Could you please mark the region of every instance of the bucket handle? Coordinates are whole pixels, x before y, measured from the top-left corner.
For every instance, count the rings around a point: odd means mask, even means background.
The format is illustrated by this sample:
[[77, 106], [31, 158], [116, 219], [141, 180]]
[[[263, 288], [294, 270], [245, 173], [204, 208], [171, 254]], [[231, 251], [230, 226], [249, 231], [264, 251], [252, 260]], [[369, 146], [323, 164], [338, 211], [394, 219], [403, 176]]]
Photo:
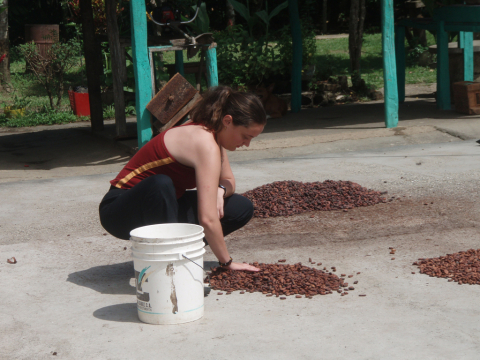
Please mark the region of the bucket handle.
[[209, 283], [210, 285], [210, 278], [208, 272], [205, 271], [205, 269], [194, 261], [189, 258], [183, 253], [179, 253], [179, 260], [183, 259], [182, 258], [182, 257], [190, 261], [202, 269], [207, 276]]

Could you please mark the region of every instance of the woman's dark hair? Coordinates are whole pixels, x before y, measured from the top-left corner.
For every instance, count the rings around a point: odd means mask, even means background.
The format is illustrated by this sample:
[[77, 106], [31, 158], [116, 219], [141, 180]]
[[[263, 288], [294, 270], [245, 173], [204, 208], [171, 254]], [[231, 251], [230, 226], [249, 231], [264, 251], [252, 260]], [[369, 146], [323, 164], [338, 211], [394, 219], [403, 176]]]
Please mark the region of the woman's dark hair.
[[227, 115], [232, 116], [234, 126], [240, 126], [248, 127], [253, 123], [260, 125], [265, 125], [267, 121], [265, 111], [263, 105], [258, 97], [251, 93], [240, 92], [226, 86], [219, 86], [210, 89], [202, 95], [203, 99], [190, 113], [191, 119], [195, 122], [203, 125], [215, 133], [218, 133], [223, 127], [222, 119]]

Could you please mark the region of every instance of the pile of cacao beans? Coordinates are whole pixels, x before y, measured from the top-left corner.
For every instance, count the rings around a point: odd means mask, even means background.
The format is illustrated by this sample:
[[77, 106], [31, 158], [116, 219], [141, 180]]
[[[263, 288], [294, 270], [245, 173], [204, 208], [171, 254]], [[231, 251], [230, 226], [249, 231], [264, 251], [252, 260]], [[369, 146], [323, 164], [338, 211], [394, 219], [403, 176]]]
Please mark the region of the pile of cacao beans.
[[289, 216], [300, 213], [317, 210], [325, 211], [334, 210], [342, 210], [346, 211], [355, 207], [368, 206], [387, 202], [380, 192], [367, 189], [354, 182], [346, 181], [337, 181], [327, 180], [323, 182], [316, 182], [306, 183], [295, 181], [280, 181], [264, 185], [244, 193], [243, 195], [252, 201], [254, 205], [254, 217], [258, 217], [263, 218], [281, 216]]
[[[335, 275], [336, 268], [332, 267], [330, 273], [325, 266], [323, 270], [305, 266], [299, 263], [293, 265], [283, 264], [267, 264], [255, 262], [251, 265], [261, 268], [259, 272], [234, 271], [217, 267], [213, 269], [206, 281], [210, 281], [210, 285], [212, 289], [226, 291], [227, 295], [236, 290], [240, 290], [240, 294], [247, 292], [260, 292], [268, 296], [275, 296], [285, 300], [285, 296], [294, 295], [298, 298], [305, 297], [310, 298], [315, 295], [324, 295], [338, 292], [343, 296], [356, 289], [345, 281], [347, 274], [342, 274], [342, 278]], [[347, 276], [353, 278], [353, 274]], [[218, 293], [219, 296], [224, 293]]]
[[454, 281], [461, 285], [464, 284], [480, 284], [480, 249], [470, 249], [470, 250], [449, 254], [435, 258], [421, 258], [416, 262], [412, 263], [420, 268], [420, 273], [429, 275], [433, 277], [448, 278], [450, 282]]

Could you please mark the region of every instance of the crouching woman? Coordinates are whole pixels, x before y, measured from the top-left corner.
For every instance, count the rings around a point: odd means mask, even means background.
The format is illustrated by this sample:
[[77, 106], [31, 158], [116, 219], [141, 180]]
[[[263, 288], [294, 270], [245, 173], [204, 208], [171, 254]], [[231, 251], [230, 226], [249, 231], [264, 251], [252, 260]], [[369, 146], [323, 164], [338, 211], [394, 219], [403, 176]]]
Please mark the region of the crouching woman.
[[233, 262], [226, 245], [224, 237], [245, 225], [253, 217], [253, 206], [249, 199], [235, 193], [235, 180], [229, 162], [226, 150], [233, 151], [242, 146], [249, 146], [251, 140], [262, 132], [266, 123], [266, 115], [260, 100], [253, 94], [238, 92], [228, 87], [217, 87], [204, 94], [203, 99], [191, 112], [191, 120], [186, 124], [172, 128], [154, 137], [136, 153], [111, 183], [110, 189], [104, 197], [99, 206], [100, 220], [102, 225], [109, 233], [118, 238], [128, 240], [130, 231], [136, 228], [148, 225], [166, 223], [186, 223], [199, 224], [204, 228], [205, 238], [218, 260], [220, 265], [231, 270], [259, 271], [249, 264]]

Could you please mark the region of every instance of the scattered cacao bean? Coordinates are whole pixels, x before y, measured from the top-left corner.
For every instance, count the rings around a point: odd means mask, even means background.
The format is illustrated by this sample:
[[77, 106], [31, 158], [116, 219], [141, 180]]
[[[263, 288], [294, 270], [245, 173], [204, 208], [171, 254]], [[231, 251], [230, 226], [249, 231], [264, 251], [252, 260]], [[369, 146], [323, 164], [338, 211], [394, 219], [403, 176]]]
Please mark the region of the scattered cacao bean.
[[358, 284], [358, 281], [354, 281], [354, 284]]
[[13, 258], [7, 259], [7, 263], [12, 264], [16, 264], [17, 262], [16, 258], [15, 257], [11, 257]]
[[366, 189], [358, 184], [348, 181], [336, 181], [328, 180], [323, 182], [304, 183], [296, 181], [280, 181], [264, 185], [244, 193], [243, 196], [247, 197], [254, 205], [254, 216], [261, 218], [283, 216], [291, 216], [300, 213], [319, 210], [322, 211], [341, 210], [345, 211], [357, 207], [374, 205], [380, 203], [384, 203], [388, 200], [381, 196], [380, 192]]
[[287, 298], [285, 297], [280, 297], [280, 300], [285, 300]]
[[223, 295], [223, 292], [218, 292], [217, 295]]
[[286, 262], [286, 259], [282, 259], [278, 260], [278, 262], [282, 263]]
[[359, 294], [359, 297], [364, 297], [367, 295], [365, 294]]

